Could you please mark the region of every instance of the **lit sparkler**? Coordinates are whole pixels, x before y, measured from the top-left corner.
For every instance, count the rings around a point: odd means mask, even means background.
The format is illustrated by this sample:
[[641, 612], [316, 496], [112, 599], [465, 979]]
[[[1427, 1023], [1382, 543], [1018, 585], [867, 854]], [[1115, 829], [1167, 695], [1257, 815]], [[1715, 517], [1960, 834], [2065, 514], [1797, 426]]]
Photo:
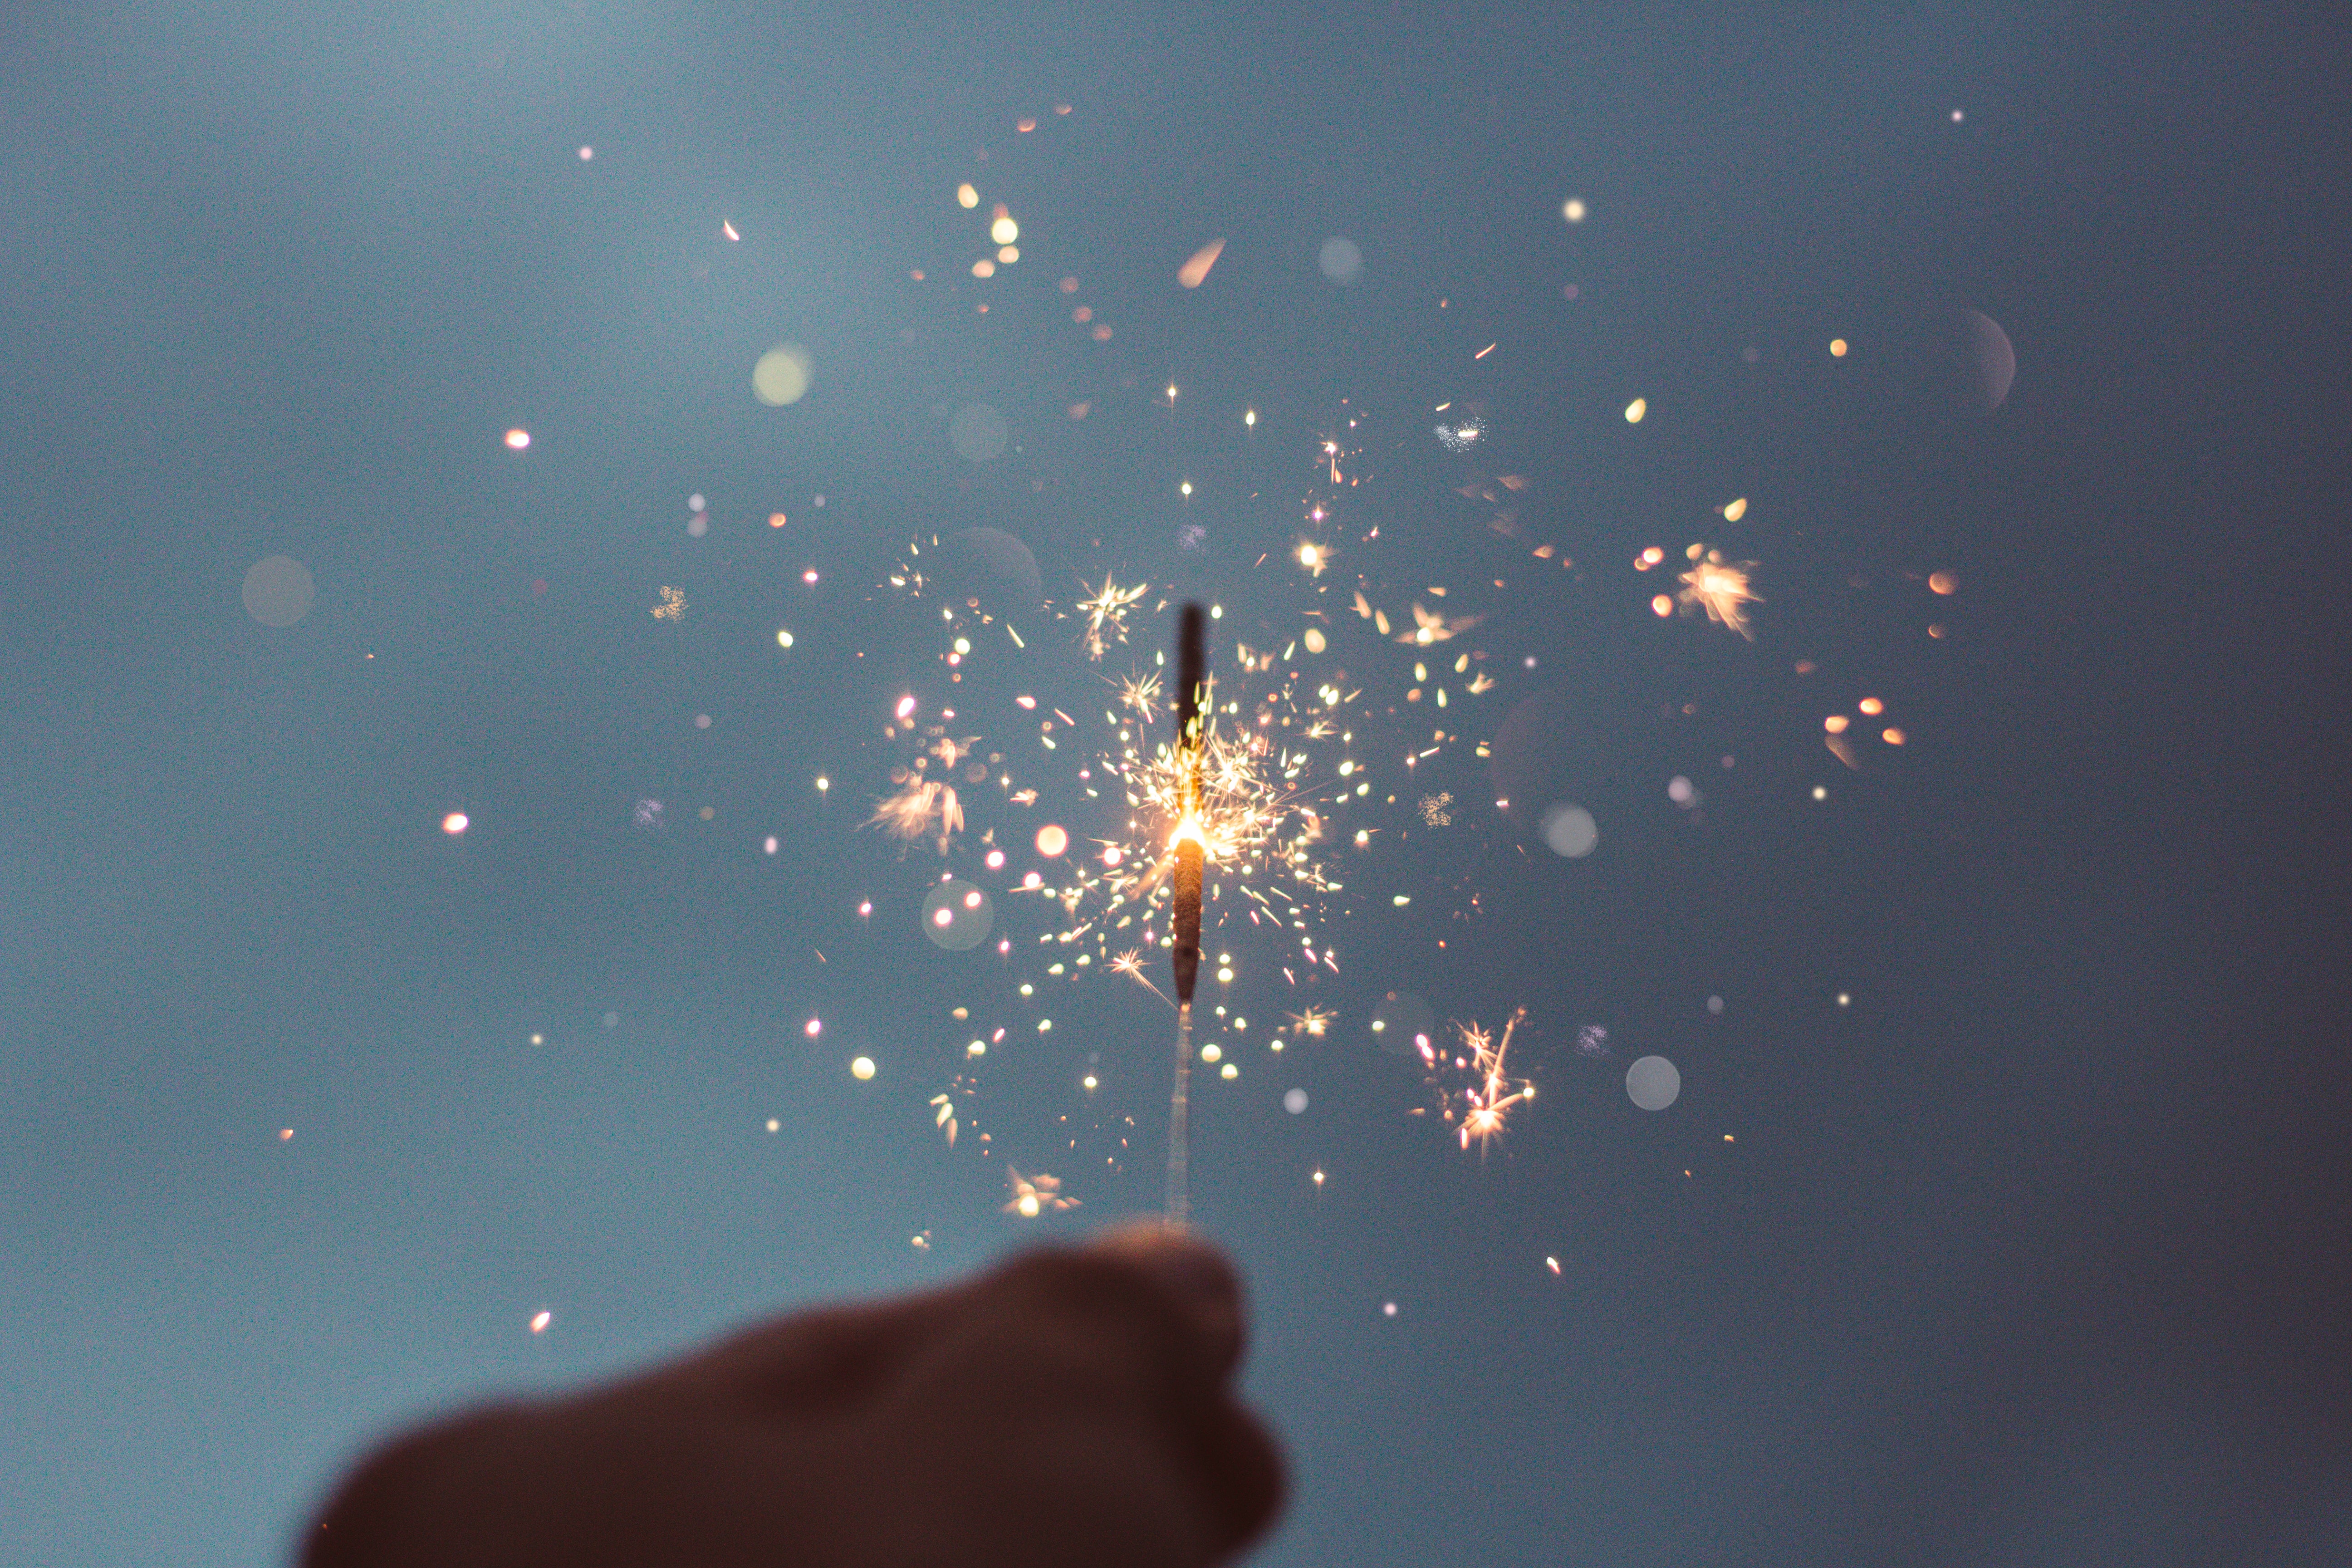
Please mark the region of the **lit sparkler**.
[[[1107, 968], [1126, 942], [1153, 944], [1173, 893], [1175, 831], [1190, 817], [1217, 873], [1203, 894], [1213, 902], [1228, 884], [1250, 907], [1249, 917], [1308, 934], [1307, 917], [1323, 895], [1339, 890], [1318, 852], [1340, 798], [1354, 784], [1359, 764], [1344, 759], [1327, 770], [1320, 752], [1347, 735], [1336, 719], [1360, 693], [1328, 681], [1310, 692], [1286, 679], [1256, 699], [1212, 703], [1206, 685], [1200, 691], [1196, 742], [1188, 747], [1181, 715], [1175, 742], [1154, 747], [1139, 725], [1107, 712], [1118, 749], [1097, 753], [1091, 764], [1121, 787], [1129, 814], [1100, 854], [1072, 861], [1060, 879], [1022, 889], [1060, 902], [1071, 924], [1048, 941], [1090, 945]], [[1238, 648], [1244, 670], [1270, 670], [1272, 659]]]
[[1170, 1226], [1183, 1226], [1189, 1217], [1189, 1078], [1192, 1049], [1192, 1008], [1200, 963], [1202, 882], [1207, 843], [1202, 819], [1202, 783], [1205, 721], [1201, 709], [1206, 678], [1205, 616], [1199, 604], [1186, 605], [1180, 626], [1175, 755], [1180, 771], [1177, 823], [1172, 847], [1174, 857], [1171, 965], [1178, 1005], [1178, 1025], [1171, 1105], [1165, 1216]]

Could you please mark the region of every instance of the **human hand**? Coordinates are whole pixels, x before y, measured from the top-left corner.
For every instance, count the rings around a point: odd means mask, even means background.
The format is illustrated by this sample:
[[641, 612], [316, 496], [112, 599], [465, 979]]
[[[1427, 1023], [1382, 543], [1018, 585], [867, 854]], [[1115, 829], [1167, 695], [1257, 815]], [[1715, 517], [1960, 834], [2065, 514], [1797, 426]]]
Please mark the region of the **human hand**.
[[1272, 1523], [1286, 1489], [1278, 1449], [1229, 1387], [1245, 1342], [1239, 1282], [1221, 1254], [1197, 1239], [1153, 1226], [1111, 1233], [1085, 1247], [1032, 1250], [978, 1278], [923, 1295], [783, 1317], [618, 1384], [550, 1402], [491, 1406], [405, 1436], [348, 1479], [307, 1542], [305, 1568], [696, 1568], [758, 1564], [856, 1568], [952, 1563], [1024, 1568], [1200, 1568], [1229, 1560]]

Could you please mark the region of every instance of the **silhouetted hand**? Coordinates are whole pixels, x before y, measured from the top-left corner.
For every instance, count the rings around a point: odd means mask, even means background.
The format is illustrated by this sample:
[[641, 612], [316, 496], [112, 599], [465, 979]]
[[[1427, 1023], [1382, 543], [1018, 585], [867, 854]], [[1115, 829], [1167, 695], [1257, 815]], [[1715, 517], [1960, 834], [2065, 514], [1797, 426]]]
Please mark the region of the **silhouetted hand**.
[[489, 1407], [405, 1436], [348, 1479], [308, 1541], [307, 1568], [715, 1568], [770, 1564], [835, 1568], [960, 1563], [1028, 1568], [1192, 1568], [1227, 1561], [1273, 1521], [1285, 1493], [1281, 1459], [1269, 1436], [1230, 1391], [1245, 1338], [1238, 1280], [1218, 1252], [1197, 1240], [1156, 1227], [1117, 1232], [1083, 1247], [1034, 1250], [969, 1282], [917, 1297], [789, 1316], [619, 1384], [554, 1401]]

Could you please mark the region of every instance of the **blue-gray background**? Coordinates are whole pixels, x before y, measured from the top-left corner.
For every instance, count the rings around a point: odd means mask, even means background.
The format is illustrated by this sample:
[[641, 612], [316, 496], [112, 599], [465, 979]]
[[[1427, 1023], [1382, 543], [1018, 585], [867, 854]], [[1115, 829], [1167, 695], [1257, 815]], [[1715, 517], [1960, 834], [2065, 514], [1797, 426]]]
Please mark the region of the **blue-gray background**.
[[[0, 647], [0, 1562], [49, 1565], [277, 1561], [341, 1463], [397, 1420], [491, 1388], [563, 1385], [783, 1304], [937, 1280], [1025, 1237], [990, 1165], [929, 1131], [946, 1007], [1007, 981], [913, 934], [922, 877], [854, 826], [888, 763], [856, 647], [912, 666], [873, 584], [906, 536], [985, 521], [1028, 538], [1057, 597], [1104, 566], [1223, 594], [1293, 521], [1217, 497], [1305, 494], [1307, 447], [1349, 397], [1384, 430], [1385, 505], [1431, 515], [1459, 479], [1412, 423], [1445, 395], [1476, 393], [1536, 486], [1530, 517], [1591, 556], [1591, 582], [1482, 629], [1487, 644], [1724, 714], [1719, 735], [1633, 743], [1649, 811], [1586, 865], [1520, 858], [1498, 826], [1458, 864], [1370, 860], [1366, 876], [1486, 889], [1479, 921], [1350, 927], [1359, 1026], [1378, 975], [1404, 974], [1454, 1016], [1533, 1006], [1547, 1096], [1483, 1163], [1409, 1116], [1416, 1087], [1356, 1031], [1202, 1097], [1198, 1207], [1254, 1277], [1261, 1334], [1251, 1383], [1293, 1447], [1300, 1487], [1265, 1563], [2317, 1563], [2348, 1558], [2342, 753], [2347, 147], [2341, 29], [2017, 8], [1598, 8], [1539, 19], [1469, 6], [1086, 7], [866, 16], [844, 7], [185, 4], [15, 7], [0, 30], [0, 491], [7, 605]], [[1626, 560], [1752, 489], [1767, 594], [1759, 644], [1649, 618]], [[2007, 406], [1974, 419], [1885, 368], [1965, 304], [2004, 322], [2022, 366]], [[1795, 657], [1905, 701], [1914, 743], [1848, 775], [1783, 678]], [[1099, 984], [1062, 1008], [1067, 1049], [1156, 1073], [1162, 1016]], [[979, 318], [962, 179], [1016, 206], [1029, 254]], [[246, 568], [280, 552], [316, 574], [316, 608], [272, 630], [239, 605]], [[751, 400], [750, 363], [781, 340], [810, 346], [816, 388], [792, 410]], [[1019, 450], [975, 466], [950, 449], [943, 412], [979, 398], [1005, 410]], [[1681, 1064], [1682, 1103], [1644, 1117], [1614, 1076], [1648, 1048]], [[1742, 757], [1690, 821], [1658, 789], [1720, 746]], [[1150, 1156], [1054, 1226], [1148, 1205]], [[1468, 515], [1426, 546], [1435, 574], [1496, 546]], [[1207, 288], [1177, 290], [1174, 265], [1212, 235], [1231, 241]], [[1361, 245], [1364, 278], [1341, 290], [1315, 264], [1328, 235]], [[1064, 272], [1118, 332], [1099, 344], [1068, 322]], [[1623, 1043], [1610, 1065], [1558, 1047], [1589, 1020]], [[677, 627], [646, 615], [663, 583], [690, 595]], [[1254, 456], [1232, 438], [1243, 403], [1266, 410]], [[1929, 605], [1915, 574], [1941, 566], [1962, 592]], [[1641, 392], [1654, 409], [1636, 445], [1616, 411]], [[1180, 469], [1224, 486], [1180, 514]]]

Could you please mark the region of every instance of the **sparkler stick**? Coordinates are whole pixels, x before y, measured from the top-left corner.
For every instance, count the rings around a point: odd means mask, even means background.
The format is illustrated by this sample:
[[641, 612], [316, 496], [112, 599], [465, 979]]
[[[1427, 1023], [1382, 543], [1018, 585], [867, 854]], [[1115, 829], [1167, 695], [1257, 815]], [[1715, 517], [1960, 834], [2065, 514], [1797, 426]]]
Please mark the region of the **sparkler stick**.
[[1177, 752], [1181, 769], [1179, 822], [1174, 839], [1172, 968], [1178, 1005], [1178, 1026], [1171, 1102], [1165, 1215], [1167, 1224], [1181, 1227], [1189, 1218], [1189, 1088], [1192, 1002], [1199, 967], [1202, 888], [1206, 842], [1200, 822], [1202, 755], [1205, 731], [1201, 700], [1206, 678], [1205, 618], [1200, 605], [1186, 604], [1181, 617], [1179, 642], [1179, 683], [1176, 693]]

